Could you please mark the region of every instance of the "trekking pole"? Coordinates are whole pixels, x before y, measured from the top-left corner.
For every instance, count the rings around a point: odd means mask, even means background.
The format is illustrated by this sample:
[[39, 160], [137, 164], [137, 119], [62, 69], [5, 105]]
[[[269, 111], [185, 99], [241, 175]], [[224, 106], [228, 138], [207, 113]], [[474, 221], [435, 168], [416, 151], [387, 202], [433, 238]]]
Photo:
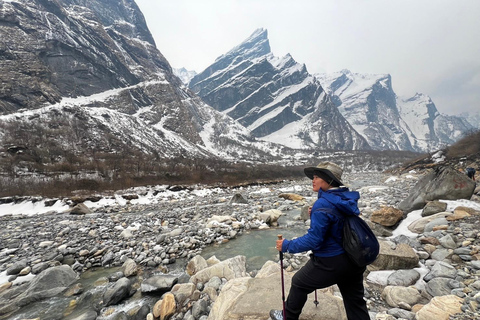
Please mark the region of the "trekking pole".
[[315, 289], [315, 300], [314, 301], [315, 307], [318, 307], [319, 301], [318, 303], [317, 294], [317, 289]]
[[[281, 276], [282, 294], [283, 312], [283, 318], [284, 320], [286, 319], [285, 298], [284, 280], [283, 267], [283, 253], [280, 249], [279, 254], [281, 270]], [[280, 234], [281, 235], [277, 235], [278, 239], [278, 240], [282, 240], [282, 235]]]

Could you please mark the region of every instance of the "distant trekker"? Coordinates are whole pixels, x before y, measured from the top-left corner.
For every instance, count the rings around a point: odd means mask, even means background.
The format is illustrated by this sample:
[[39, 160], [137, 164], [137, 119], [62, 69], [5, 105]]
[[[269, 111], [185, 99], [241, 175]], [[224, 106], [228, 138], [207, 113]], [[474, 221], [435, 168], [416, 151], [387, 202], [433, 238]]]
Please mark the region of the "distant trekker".
[[476, 170], [472, 167], [468, 167], [466, 170], [467, 176], [475, 181], [475, 176]]

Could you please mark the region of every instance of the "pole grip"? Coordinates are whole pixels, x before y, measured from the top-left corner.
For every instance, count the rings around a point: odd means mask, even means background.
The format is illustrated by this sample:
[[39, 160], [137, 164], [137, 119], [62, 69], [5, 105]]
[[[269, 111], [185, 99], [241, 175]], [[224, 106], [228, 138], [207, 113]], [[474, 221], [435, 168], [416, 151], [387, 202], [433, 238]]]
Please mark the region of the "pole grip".
[[282, 238], [283, 238], [281, 234], [279, 234], [278, 235], [277, 234], [278, 240], [282, 240]]

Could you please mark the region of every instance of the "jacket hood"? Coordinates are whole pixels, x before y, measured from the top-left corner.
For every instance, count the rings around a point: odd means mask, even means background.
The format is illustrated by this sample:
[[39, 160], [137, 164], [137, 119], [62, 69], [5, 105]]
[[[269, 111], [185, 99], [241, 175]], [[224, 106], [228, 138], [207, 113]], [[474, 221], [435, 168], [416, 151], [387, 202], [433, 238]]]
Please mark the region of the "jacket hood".
[[360, 196], [359, 192], [355, 191], [351, 191], [347, 188], [338, 188], [336, 189], [330, 189], [326, 191], [319, 190], [318, 194], [318, 198], [322, 197], [332, 204], [336, 207], [338, 211], [342, 212], [345, 214], [352, 214], [359, 215], [360, 213], [357, 203]]

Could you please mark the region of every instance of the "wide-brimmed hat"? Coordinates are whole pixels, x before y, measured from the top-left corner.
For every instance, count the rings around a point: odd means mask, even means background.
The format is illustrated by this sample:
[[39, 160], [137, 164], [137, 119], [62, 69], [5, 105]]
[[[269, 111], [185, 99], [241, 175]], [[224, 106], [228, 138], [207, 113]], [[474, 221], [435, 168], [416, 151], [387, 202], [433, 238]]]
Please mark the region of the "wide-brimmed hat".
[[319, 163], [316, 167], [309, 167], [304, 169], [305, 175], [311, 179], [313, 179], [314, 174], [316, 173], [325, 174], [334, 181], [340, 185], [344, 185], [341, 181], [341, 177], [343, 173], [343, 169], [338, 165], [332, 162], [323, 162]]

